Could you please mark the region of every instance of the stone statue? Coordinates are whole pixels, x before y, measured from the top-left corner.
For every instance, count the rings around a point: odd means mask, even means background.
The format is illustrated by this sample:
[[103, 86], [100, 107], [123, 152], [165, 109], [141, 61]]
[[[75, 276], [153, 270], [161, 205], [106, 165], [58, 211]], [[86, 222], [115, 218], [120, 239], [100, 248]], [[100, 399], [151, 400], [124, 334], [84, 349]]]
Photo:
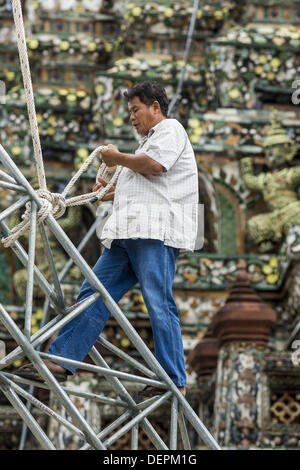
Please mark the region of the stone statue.
[[284, 130], [280, 125], [278, 118], [278, 112], [274, 110], [271, 128], [264, 145], [266, 160], [269, 171], [255, 175], [253, 169], [253, 164], [252, 159], [248, 157], [241, 159], [241, 171], [243, 180], [246, 186], [252, 190], [261, 192], [269, 212], [256, 215], [250, 218], [247, 223], [247, 233], [251, 242], [258, 246], [260, 252], [268, 252], [273, 250], [281, 241], [283, 237], [287, 235], [292, 226], [300, 223], [300, 201], [298, 198], [297, 189], [300, 184], [300, 167], [292, 167], [288, 166], [288, 162], [292, 160], [295, 155], [297, 150], [297, 146], [286, 134]]

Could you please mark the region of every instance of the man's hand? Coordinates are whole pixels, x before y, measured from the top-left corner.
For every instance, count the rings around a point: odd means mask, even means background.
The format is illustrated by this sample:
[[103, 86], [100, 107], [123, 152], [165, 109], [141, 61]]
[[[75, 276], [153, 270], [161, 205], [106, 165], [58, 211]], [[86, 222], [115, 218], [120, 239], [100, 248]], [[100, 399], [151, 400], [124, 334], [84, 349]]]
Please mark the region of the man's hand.
[[163, 173], [165, 169], [161, 164], [147, 155], [142, 153], [140, 154], [127, 154], [120, 152], [116, 146], [112, 144], [108, 144], [108, 148], [101, 151], [102, 156], [102, 160], [108, 167], [119, 166], [123, 166], [128, 168], [136, 172], [147, 175], [151, 175]]
[[[93, 186], [92, 191], [94, 192], [101, 188], [102, 186], [105, 187], [106, 187], [108, 183], [103, 179], [99, 177], [98, 178], [98, 182]], [[102, 201], [110, 201], [114, 199], [114, 187], [112, 187], [103, 197], [101, 200]]]
[[118, 164], [118, 158], [120, 157], [120, 153], [118, 149], [115, 145], [111, 144], [108, 144], [108, 148], [101, 151], [102, 159], [103, 162], [109, 167], [110, 167], [114, 166]]

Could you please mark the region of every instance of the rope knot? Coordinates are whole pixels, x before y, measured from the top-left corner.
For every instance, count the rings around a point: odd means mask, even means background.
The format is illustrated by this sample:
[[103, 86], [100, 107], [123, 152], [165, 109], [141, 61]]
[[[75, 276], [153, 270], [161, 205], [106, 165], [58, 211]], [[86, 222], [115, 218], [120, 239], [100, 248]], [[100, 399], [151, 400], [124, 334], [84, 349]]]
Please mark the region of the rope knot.
[[[39, 196], [43, 203], [37, 214], [37, 225], [41, 224], [47, 217], [48, 215], [52, 214], [56, 219], [62, 216], [66, 209], [66, 202], [65, 198], [62, 194], [58, 193], [52, 193], [47, 190], [42, 190], [40, 189], [35, 192]], [[22, 217], [22, 221], [16, 226], [11, 230], [11, 234], [7, 237], [2, 239], [1, 241], [5, 247], [9, 247], [22, 235], [28, 230], [30, 223], [31, 201], [26, 202], [26, 209]]]
[[44, 190], [39, 189], [36, 192], [43, 201], [43, 207], [39, 210], [38, 215], [38, 224], [45, 219], [48, 215], [52, 214], [56, 219], [60, 217], [65, 213], [66, 207], [66, 203], [65, 198], [62, 194], [58, 193], [52, 193], [48, 190]]

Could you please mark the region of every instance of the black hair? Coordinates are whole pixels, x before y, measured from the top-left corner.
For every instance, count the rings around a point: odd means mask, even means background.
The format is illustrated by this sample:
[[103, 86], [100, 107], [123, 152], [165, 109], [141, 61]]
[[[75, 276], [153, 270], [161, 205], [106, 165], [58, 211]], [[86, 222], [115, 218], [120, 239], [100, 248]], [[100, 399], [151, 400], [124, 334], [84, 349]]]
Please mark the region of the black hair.
[[158, 82], [152, 81], [145, 81], [135, 85], [131, 88], [124, 92], [124, 96], [127, 101], [131, 101], [135, 97], [139, 97], [140, 101], [148, 106], [150, 106], [154, 101], [158, 101], [160, 105], [161, 111], [164, 116], [167, 117], [168, 113], [169, 100], [168, 100], [165, 89]]

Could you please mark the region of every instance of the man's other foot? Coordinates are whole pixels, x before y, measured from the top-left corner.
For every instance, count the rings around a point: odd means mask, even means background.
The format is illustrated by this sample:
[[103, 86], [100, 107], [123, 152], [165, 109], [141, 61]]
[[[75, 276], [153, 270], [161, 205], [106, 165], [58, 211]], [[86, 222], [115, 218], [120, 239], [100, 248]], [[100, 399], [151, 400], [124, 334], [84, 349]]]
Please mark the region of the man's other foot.
[[[30, 363], [21, 367], [15, 371], [15, 374], [19, 376], [24, 378], [36, 380], [40, 380], [41, 378], [40, 374], [38, 372], [34, 366], [34, 365]], [[67, 380], [68, 376], [66, 370], [62, 367], [56, 364], [45, 361], [45, 365], [46, 365], [58, 382], [62, 382]], [[47, 365], [46, 362], [48, 363]]]
[[[151, 397], [165, 393], [168, 390], [156, 388], [152, 386], [149, 385], [145, 387], [145, 388], [138, 392], [138, 395], [144, 397]], [[186, 392], [186, 387], [184, 386], [180, 387], [177, 387], [178, 389], [182, 394], [185, 398]]]

